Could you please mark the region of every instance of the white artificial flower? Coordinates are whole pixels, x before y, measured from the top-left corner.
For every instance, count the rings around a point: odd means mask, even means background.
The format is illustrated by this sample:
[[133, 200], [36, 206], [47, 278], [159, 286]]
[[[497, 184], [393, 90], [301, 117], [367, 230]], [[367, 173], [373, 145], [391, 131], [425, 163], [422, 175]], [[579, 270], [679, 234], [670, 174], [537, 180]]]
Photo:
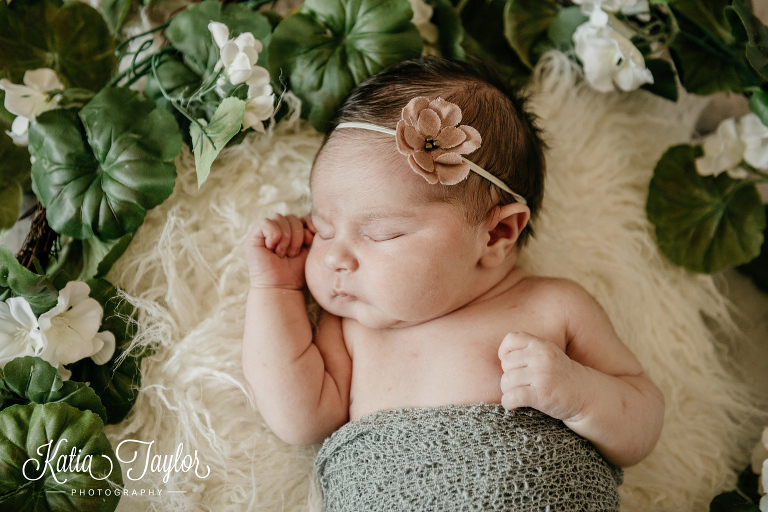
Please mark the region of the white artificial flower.
[[220, 60], [216, 63], [215, 72], [223, 68], [230, 83], [236, 85], [242, 83], [251, 85], [251, 81], [259, 80], [259, 72], [254, 68], [260, 68], [256, 65], [258, 54], [262, 49], [262, 43], [249, 32], [243, 33], [233, 39], [229, 39], [229, 29], [225, 24], [211, 21], [208, 26], [215, 42], [220, 49]]
[[609, 92], [615, 90], [615, 86], [624, 91], [630, 91], [636, 89], [645, 83], [653, 83], [654, 79], [651, 73], [645, 66], [644, 60], [640, 52], [627, 38], [608, 26], [608, 15], [600, 9], [595, 9], [590, 16], [590, 20], [577, 28], [573, 36], [576, 54], [584, 65], [585, 77], [592, 87], [601, 92]]
[[753, 113], [749, 113], [740, 119], [740, 138], [744, 145], [743, 159], [752, 166], [759, 169], [768, 169], [768, 127], [761, 122], [758, 116]]
[[439, 32], [437, 26], [430, 22], [433, 15], [434, 9], [423, 0], [409, 0], [412, 9], [413, 15], [411, 23], [416, 26], [422, 39], [427, 43], [432, 45], [437, 44], [439, 37]]
[[703, 148], [704, 155], [695, 161], [698, 174], [705, 176], [716, 176], [726, 171], [734, 179], [742, 178], [747, 176], [747, 172], [737, 165], [742, 161], [744, 150], [744, 145], [739, 135], [735, 119], [729, 118], [720, 123], [715, 133], [704, 139]]
[[10, 134], [16, 143], [25, 142], [29, 123], [35, 119], [37, 115], [45, 111], [58, 108], [59, 95], [51, 98], [47, 92], [54, 90], [63, 89], [64, 87], [53, 70], [48, 68], [42, 68], [26, 71], [23, 78], [24, 85], [15, 84], [5, 79], [0, 79], [0, 89], [6, 90], [4, 105], [7, 110], [17, 116], [13, 122]]
[[592, 14], [596, 9], [612, 13], [620, 11], [627, 16], [638, 16], [639, 19], [646, 22], [650, 20], [650, 8], [648, 0], [573, 0], [575, 4], [581, 5], [583, 13], [588, 16]]
[[38, 318], [44, 346], [40, 357], [56, 368], [64, 380], [68, 379], [71, 373], [62, 366], [90, 357], [98, 364], [103, 364], [111, 358], [115, 348], [115, 339], [113, 334], [109, 332], [98, 333], [104, 311], [96, 300], [89, 297], [90, 288], [86, 283], [79, 281], [70, 281], [59, 293], [58, 302], [56, 306]]
[[245, 115], [242, 124], [242, 131], [252, 127], [257, 131], [263, 133], [264, 131], [263, 121], [268, 119], [273, 115], [275, 98], [270, 82], [270, 76], [267, 70], [256, 66], [248, 91], [248, 96], [245, 107]]
[[12, 297], [0, 303], [0, 368], [4, 367], [6, 363], [17, 357], [28, 356], [39, 356], [43, 346], [38, 322], [28, 302], [22, 297]]

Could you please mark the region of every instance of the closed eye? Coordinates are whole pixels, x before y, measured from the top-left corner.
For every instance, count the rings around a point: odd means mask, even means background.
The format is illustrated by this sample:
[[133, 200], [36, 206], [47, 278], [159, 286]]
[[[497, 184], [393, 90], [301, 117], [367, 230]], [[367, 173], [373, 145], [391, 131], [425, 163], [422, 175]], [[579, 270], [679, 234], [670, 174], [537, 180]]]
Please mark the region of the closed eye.
[[400, 237], [404, 235], [402, 234], [392, 234], [392, 235], [370, 236], [367, 237], [374, 242], [380, 242], [392, 240]]

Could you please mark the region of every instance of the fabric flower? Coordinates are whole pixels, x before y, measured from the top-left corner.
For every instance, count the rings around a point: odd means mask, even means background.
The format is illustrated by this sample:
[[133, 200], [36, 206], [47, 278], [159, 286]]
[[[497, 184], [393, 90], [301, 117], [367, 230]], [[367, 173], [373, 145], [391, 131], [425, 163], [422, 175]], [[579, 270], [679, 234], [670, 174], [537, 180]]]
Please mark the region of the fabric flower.
[[29, 124], [41, 113], [58, 107], [59, 96], [51, 98], [48, 92], [54, 90], [65, 88], [53, 70], [48, 68], [42, 68], [26, 71], [23, 78], [24, 85], [15, 84], [5, 79], [0, 79], [0, 89], [4, 90], [6, 94], [4, 104], [6, 109], [17, 116], [12, 125], [10, 134], [17, 144], [26, 144]]
[[256, 67], [248, 89], [248, 96], [246, 100], [245, 111], [245, 115], [242, 124], [242, 130], [253, 128], [257, 131], [262, 133], [265, 131], [262, 121], [269, 119], [273, 115], [275, 98], [270, 82], [270, 77], [269, 72], [265, 69], [260, 67]]
[[90, 357], [98, 364], [105, 364], [112, 356], [115, 349], [115, 338], [111, 332], [98, 332], [102, 321], [103, 311], [100, 305], [95, 299], [89, 298], [90, 287], [82, 281], [70, 281], [59, 293], [57, 306], [42, 314], [38, 320], [42, 335], [44, 348], [39, 356], [56, 368], [65, 380], [72, 374], [62, 366]]
[[744, 147], [743, 159], [752, 166], [759, 169], [768, 169], [768, 127], [763, 124], [755, 113], [750, 113], [740, 118], [740, 137]]
[[259, 73], [254, 72], [258, 58], [258, 54], [262, 49], [262, 43], [249, 32], [243, 33], [233, 39], [229, 39], [229, 29], [225, 24], [211, 21], [208, 26], [215, 42], [220, 49], [220, 60], [216, 63], [215, 72], [223, 68], [230, 83], [236, 85], [242, 83], [252, 84], [250, 80], [256, 80], [260, 78]]
[[704, 155], [695, 161], [698, 174], [705, 176], [715, 176], [727, 171], [732, 178], [737, 179], [746, 177], [747, 171], [738, 166], [742, 159], [745, 147], [739, 135], [735, 119], [729, 118], [720, 123], [715, 134], [706, 138], [703, 144]]
[[407, 156], [411, 168], [432, 184], [439, 182], [446, 185], [452, 185], [460, 182], [466, 178], [470, 170], [468, 162], [463, 159], [461, 155], [471, 153], [480, 147], [482, 139], [478, 131], [471, 126], [458, 124], [462, 118], [461, 109], [455, 104], [439, 98], [432, 101], [425, 97], [418, 97], [411, 100], [402, 111], [402, 118], [398, 123], [396, 129], [396, 139], [399, 152]]
[[625, 14], [633, 14], [636, 12], [643, 12], [639, 10], [644, 6], [646, 11], [648, 11], [648, 0], [573, 0], [575, 4], [581, 4], [583, 13], [589, 16], [596, 10], [602, 10], [608, 12], [616, 12], [621, 10]]
[[627, 38], [608, 26], [608, 15], [599, 9], [592, 11], [589, 21], [577, 27], [573, 37], [576, 54], [583, 64], [586, 79], [592, 87], [601, 92], [609, 92], [615, 90], [614, 84], [623, 91], [635, 90], [643, 84], [655, 82], [651, 73], [646, 67], [641, 53]]
[[38, 322], [28, 302], [22, 297], [12, 297], [0, 303], [0, 368], [4, 367], [6, 363], [17, 357], [28, 356], [39, 356], [43, 346]]

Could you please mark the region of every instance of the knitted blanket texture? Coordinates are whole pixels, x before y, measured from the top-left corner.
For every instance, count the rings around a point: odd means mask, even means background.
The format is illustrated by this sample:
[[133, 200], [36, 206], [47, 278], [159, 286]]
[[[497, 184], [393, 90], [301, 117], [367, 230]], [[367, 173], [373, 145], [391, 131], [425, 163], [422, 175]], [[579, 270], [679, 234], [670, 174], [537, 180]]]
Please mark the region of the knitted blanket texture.
[[499, 403], [388, 410], [369, 414], [348, 423], [326, 440], [318, 454], [315, 465], [322, 488], [326, 512], [401, 511], [467, 511], [552, 512], [560, 510], [575, 512], [619, 512], [618, 486], [622, 479], [622, 471], [606, 462], [589, 442], [569, 429], [561, 422], [532, 409], [505, 410]]

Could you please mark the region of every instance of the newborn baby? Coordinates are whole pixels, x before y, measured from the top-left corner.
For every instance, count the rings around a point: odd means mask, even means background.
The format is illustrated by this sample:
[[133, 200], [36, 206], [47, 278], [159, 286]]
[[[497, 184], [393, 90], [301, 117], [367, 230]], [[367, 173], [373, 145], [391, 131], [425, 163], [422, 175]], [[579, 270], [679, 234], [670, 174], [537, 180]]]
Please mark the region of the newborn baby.
[[[327, 510], [618, 510], [619, 466], [633, 465], [648, 455], [660, 437], [664, 399], [631, 352], [622, 344], [603, 310], [586, 291], [573, 281], [532, 275], [516, 266], [518, 254], [532, 234], [530, 222], [540, 209], [544, 178], [544, 144], [521, 95], [488, 70], [471, 64], [432, 58], [401, 63], [360, 83], [339, 110], [314, 163], [311, 176], [312, 216], [278, 216], [258, 222], [245, 243], [250, 279], [243, 347], [243, 371], [262, 417], [277, 436], [293, 445], [325, 441], [316, 463]], [[305, 284], [323, 310], [314, 333], [309, 321], [302, 291]]]

